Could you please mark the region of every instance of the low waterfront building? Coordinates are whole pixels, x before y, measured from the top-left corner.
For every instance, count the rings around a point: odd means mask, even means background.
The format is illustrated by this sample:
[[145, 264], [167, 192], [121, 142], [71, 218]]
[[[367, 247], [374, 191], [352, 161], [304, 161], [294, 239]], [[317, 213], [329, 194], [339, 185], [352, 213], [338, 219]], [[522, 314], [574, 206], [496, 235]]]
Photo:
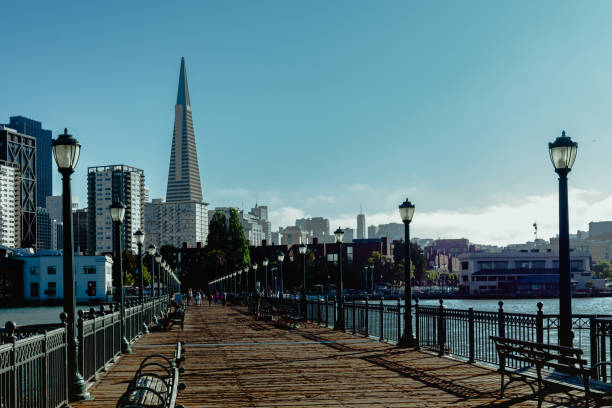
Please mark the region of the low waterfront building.
[[[61, 251], [42, 251], [31, 255], [13, 256], [11, 260], [20, 260], [23, 264], [23, 299], [28, 303], [60, 301], [63, 297], [63, 257]], [[93, 301], [106, 301], [110, 299], [112, 292], [112, 268], [113, 260], [108, 256], [74, 256], [75, 263], [76, 301], [80, 303], [85, 303]]]
[[[534, 249], [530, 251], [507, 251], [499, 253], [476, 252], [459, 255], [459, 260], [461, 264], [460, 277], [460, 289], [462, 293], [477, 296], [499, 295], [516, 296], [558, 296], [559, 288], [559, 254], [553, 250], [541, 251]], [[587, 253], [571, 252], [571, 279], [574, 292], [585, 292], [592, 289], [603, 289], [605, 282], [601, 279], [594, 278], [590, 269], [590, 255]]]

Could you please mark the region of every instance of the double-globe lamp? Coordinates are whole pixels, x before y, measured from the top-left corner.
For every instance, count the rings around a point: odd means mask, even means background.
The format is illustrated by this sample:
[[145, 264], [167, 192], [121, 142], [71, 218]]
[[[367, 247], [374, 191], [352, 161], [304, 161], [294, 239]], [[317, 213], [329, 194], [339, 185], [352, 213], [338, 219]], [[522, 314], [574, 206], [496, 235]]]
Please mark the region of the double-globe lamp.
[[64, 129], [64, 133], [51, 141], [53, 155], [62, 177], [62, 213], [64, 229], [63, 254], [63, 285], [64, 289], [63, 306], [63, 315], [67, 328], [67, 359], [69, 402], [90, 399], [90, 395], [87, 391], [85, 382], [78, 368], [78, 351], [76, 333], [76, 311], [74, 253], [74, 248], [72, 228], [71, 191], [70, 179], [79, 159], [81, 144]]
[[577, 153], [577, 143], [572, 141], [563, 130], [561, 137], [559, 137], [553, 142], [549, 144], [549, 151], [551, 160], [556, 172], [559, 176], [559, 297], [560, 307], [559, 338], [561, 346], [572, 347], [573, 343], [572, 326], [571, 287], [570, 262], [569, 233], [568, 197], [567, 176], [573, 166]]
[[338, 261], [339, 267], [337, 285], [338, 311], [338, 315], [337, 319], [335, 323], [335, 329], [344, 331], [345, 327], [344, 310], [343, 284], [342, 265], [342, 244], [344, 236], [344, 231], [339, 227], [334, 233], [335, 238], [338, 245]]
[[407, 198], [399, 207], [400, 216], [405, 225], [405, 235], [404, 239], [405, 247], [405, 256], [404, 263], [405, 274], [404, 278], [405, 282], [405, 299], [404, 322], [404, 329], [402, 337], [398, 343], [398, 347], [410, 347], [414, 345], [414, 340], [412, 328], [412, 309], [411, 305], [412, 301], [411, 292], [411, 267], [410, 244], [410, 235], [409, 226], [414, 214], [415, 206]]

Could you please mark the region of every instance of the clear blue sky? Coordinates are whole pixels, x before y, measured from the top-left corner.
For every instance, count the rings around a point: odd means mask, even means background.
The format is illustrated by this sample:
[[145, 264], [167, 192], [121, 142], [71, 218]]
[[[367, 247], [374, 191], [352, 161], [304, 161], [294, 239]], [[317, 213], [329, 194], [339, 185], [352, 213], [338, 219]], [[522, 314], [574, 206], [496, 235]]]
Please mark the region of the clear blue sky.
[[[86, 204], [86, 167], [118, 163], [144, 168], [152, 198], [165, 195], [180, 57], [185, 55], [204, 196], [211, 206], [269, 204], [275, 224], [291, 222], [294, 215], [326, 216], [343, 225], [354, 224], [361, 203], [370, 222], [398, 221], [397, 206], [407, 196], [417, 205], [413, 233], [433, 238], [465, 236], [476, 241], [505, 242], [531, 239], [531, 223], [538, 220], [543, 236], [553, 235], [556, 227], [556, 183], [546, 146], [565, 129], [579, 144], [579, 153], [569, 186], [578, 189], [571, 212], [572, 229], [585, 228], [588, 221], [612, 217], [606, 201], [612, 194], [608, 162], [612, 144], [612, 56], [610, 52], [612, 3], [603, 1], [577, 2], [553, 1], [337, 1], [203, 1], [5, 2], [2, 7], [3, 20], [0, 107], [0, 124], [11, 115], [24, 115], [41, 121], [56, 134], [66, 126], [84, 145], [74, 181], [74, 190], [82, 206]], [[59, 193], [59, 177], [55, 178], [55, 193]], [[475, 225], [489, 216], [493, 222]]]

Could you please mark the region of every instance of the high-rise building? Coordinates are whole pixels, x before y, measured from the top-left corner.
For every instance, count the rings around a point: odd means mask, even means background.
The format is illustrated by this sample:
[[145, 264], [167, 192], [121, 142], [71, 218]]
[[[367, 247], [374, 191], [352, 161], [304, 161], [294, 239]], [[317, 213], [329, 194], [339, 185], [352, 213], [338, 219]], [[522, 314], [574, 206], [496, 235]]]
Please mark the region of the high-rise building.
[[360, 213], [357, 217], [357, 239], [363, 239], [367, 238], [366, 235], [366, 224], [365, 215]]
[[17, 165], [13, 163], [2, 164], [0, 161], [0, 245], [11, 248], [17, 247], [20, 241], [20, 189], [21, 185], [20, 180], [20, 173]]
[[[255, 207], [251, 209], [249, 213], [255, 217], [258, 222], [262, 227], [263, 233], [263, 237], [268, 243], [271, 242], [271, 223], [268, 219], [268, 206], [260, 206], [256, 203]], [[261, 241], [251, 244], [257, 246], [261, 244]]]
[[404, 224], [396, 223], [390, 223], [386, 224], [382, 224], [378, 225], [378, 237], [387, 237], [390, 242], [403, 239], [405, 234]]
[[110, 205], [115, 201], [123, 203], [126, 208], [124, 219], [121, 225], [121, 250], [130, 250], [137, 253], [137, 245], [133, 235], [137, 231], [143, 228], [144, 216], [144, 172], [140, 169], [125, 165], [107, 165], [109, 166], [88, 167], [88, 235], [87, 246], [90, 255], [109, 253], [114, 252], [115, 244], [112, 231], [112, 221], [110, 215]]
[[158, 246], [168, 244], [179, 248], [185, 243], [189, 246], [195, 247], [198, 243], [205, 243], [208, 235], [208, 204], [203, 201], [192, 116], [186, 72], [185, 61], [182, 57], [181, 62], [177, 100], [175, 107], [175, 117], [166, 196], [165, 202], [161, 199], [155, 199], [145, 205], [145, 217], [144, 228], [146, 245], [154, 244]]
[[166, 202], [187, 201], [203, 202], [202, 193], [192, 117], [185, 63], [185, 59], [182, 57], [177, 100], [175, 107], [175, 117], [166, 196]]
[[52, 132], [42, 128], [41, 122], [21, 116], [12, 116], [10, 121], [6, 126], [22, 134], [36, 138], [36, 188], [37, 190], [36, 207], [45, 207], [45, 197], [52, 195], [52, 182], [53, 166], [51, 141], [52, 139]]
[[311, 238], [317, 238], [320, 243], [331, 243], [335, 242], [335, 238], [330, 233], [330, 226], [329, 219], [321, 217], [313, 217], [309, 218], [297, 219], [295, 225], [305, 231], [310, 231]]
[[368, 238], [377, 238], [378, 236], [378, 230], [376, 226], [375, 225], [372, 225], [368, 226]]
[[55, 250], [59, 250], [63, 249], [64, 233], [63, 227], [63, 223], [56, 220], [51, 220], [51, 249]]
[[161, 199], [154, 199], [150, 202], [144, 203], [145, 213], [145, 220], [144, 224], [145, 238], [145, 246], [154, 245], [159, 248], [164, 245], [171, 245], [177, 248], [181, 248], [185, 242], [188, 247], [196, 247], [198, 243], [206, 243], [206, 239], [208, 234], [208, 208], [206, 203], [194, 201], [173, 202], [169, 203], [165, 202]]
[[343, 242], [346, 243], [351, 243], [353, 242], [355, 230], [351, 228], [344, 228], [344, 235]]
[[36, 138], [21, 134], [8, 127], [0, 125], [0, 161], [7, 165], [15, 165], [19, 171], [20, 177], [20, 234], [19, 241], [16, 246], [24, 248], [35, 248], [37, 240], [36, 237], [36, 205], [37, 201], [36, 196], [37, 192], [36, 179]]
[[37, 207], [37, 236], [38, 240], [37, 245], [37, 250], [49, 250], [53, 249], [52, 244], [52, 230], [51, 219], [49, 213], [47, 209], [41, 207]]
[[74, 249], [76, 253], [84, 254], [88, 253], [87, 233], [88, 229], [88, 209], [87, 208], [83, 209], [78, 209], [75, 211], [73, 211], [73, 231]]

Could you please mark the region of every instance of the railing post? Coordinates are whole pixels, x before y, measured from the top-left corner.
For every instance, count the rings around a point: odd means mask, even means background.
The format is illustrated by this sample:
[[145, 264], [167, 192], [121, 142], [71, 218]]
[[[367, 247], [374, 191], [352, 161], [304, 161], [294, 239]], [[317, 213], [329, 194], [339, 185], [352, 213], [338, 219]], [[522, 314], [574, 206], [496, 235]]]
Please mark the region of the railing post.
[[379, 322], [380, 330], [380, 341], [383, 341], [384, 339], [384, 331], [383, 333], [384, 327], [384, 322], [383, 324], [384, 318], [384, 306], [383, 301], [384, 299], [381, 295], [380, 304], [380, 312], [379, 310], [380, 318], [380, 324]]
[[97, 360], [97, 351], [99, 346], [97, 343], [97, 321], [96, 312], [94, 308], [92, 308], [94, 307], [90, 308], [90, 313], [93, 319], [93, 328], [91, 336], [92, 336], [93, 340], [93, 346], [92, 350], [93, 356], [92, 355], [93, 371], [97, 378], [96, 372], [97, 372], [98, 365]]
[[474, 311], [471, 306], [468, 310], [468, 320], [469, 342], [469, 358], [468, 363], [475, 363], [475, 346], [474, 323]]
[[352, 305], [352, 334], [356, 334], [356, 304], [355, 300], [353, 300]]
[[[596, 317], [592, 316], [590, 318], [590, 353], [591, 367], [594, 367], [599, 361], [599, 349], [597, 339], [597, 332]], [[598, 380], [599, 374], [598, 369], [597, 372], [594, 369], [591, 374], [592, 379]]]
[[415, 310], [414, 308], [415, 316], [415, 349], [418, 350], [420, 349], [420, 327], [419, 318], [420, 314], [419, 303], [419, 299], [417, 296], [415, 299]]
[[324, 306], [325, 314], [325, 326], [328, 327], [329, 327], [329, 310], [328, 299], [328, 295], [325, 295], [324, 299], [325, 307]]
[[319, 296], [317, 294], [317, 322], [319, 326], [321, 323], [321, 300]]
[[49, 377], [48, 368], [49, 364], [48, 353], [48, 334], [45, 329], [44, 336], [44, 340], [42, 346], [42, 351], [44, 358], [43, 367], [41, 371], [42, 377], [41, 381], [42, 391], [42, 406], [46, 408], [48, 407]]
[[543, 310], [542, 312], [543, 303], [538, 301], [537, 305], [538, 311], [537, 310], [536, 321], [536, 342], [542, 344], [544, 343], [544, 324]]
[[84, 342], [83, 323], [84, 319], [84, 313], [81, 309], [77, 312], [78, 318], [77, 323], [78, 355], [77, 353], [78, 361], [78, 369], [81, 374], [85, 379], [84, 361], [85, 357]]
[[441, 356], [444, 354], [445, 335], [444, 328], [444, 310], [443, 299], [439, 300], [438, 324], [438, 346], [439, 350], [438, 351], [438, 355]]
[[400, 299], [398, 296], [397, 303], [397, 343], [399, 343], [401, 338], [401, 321], [402, 323], [401, 314], [401, 304]]
[[368, 298], [366, 295], [365, 302], [365, 334], [367, 338], [369, 335], [369, 317]]
[[0, 402], [5, 403], [9, 407], [17, 407], [17, 398], [18, 394], [17, 389], [17, 372], [16, 349], [16, 337], [14, 334], [17, 326], [16, 326], [15, 322], [7, 321], [5, 325], [5, 329], [7, 333], [6, 340], [7, 344], [10, 343], [12, 344], [12, 351], [9, 363], [12, 368], [11, 373], [9, 380], [9, 385], [7, 400], [5, 401], [0, 401]]
[[502, 338], [505, 338], [505, 314], [503, 308], [503, 301], [499, 301], [498, 303], [499, 307], [498, 314], [498, 336]]

